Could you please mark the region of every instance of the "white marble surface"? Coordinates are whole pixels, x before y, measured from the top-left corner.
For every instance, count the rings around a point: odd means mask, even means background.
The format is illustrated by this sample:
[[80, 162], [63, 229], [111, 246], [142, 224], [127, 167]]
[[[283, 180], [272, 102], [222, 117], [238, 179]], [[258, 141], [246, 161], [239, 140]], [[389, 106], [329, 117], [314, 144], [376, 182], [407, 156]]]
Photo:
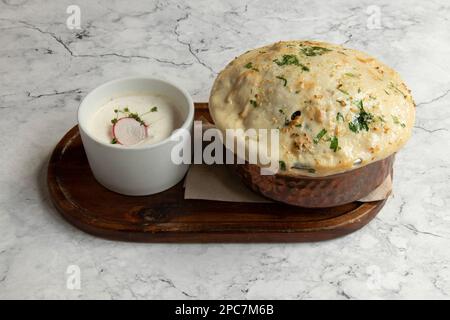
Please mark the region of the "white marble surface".
[[[450, 131], [450, 4], [446, 1], [213, 1], [46, 1], [2, 0], [0, 7], [0, 298], [321, 298], [344, 299], [355, 298], [448, 298], [450, 293]], [[49, 202], [44, 183], [46, 164], [51, 150], [65, 132], [75, 124], [77, 107], [81, 98], [98, 84], [121, 76], [141, 74], [171, 79], [188, 89], [196, 101], [206, 101], [214, 76], [230, 59], [248, 49], [282, 39], [301, 39], [305, 38], [326, 40], [369, 52], [397, 69], [411, 88], [417, 104], [417, 122], [412, 139], [397, 157], [395, 176], [395, 194], [375, 220], [363, 229], [345, 238], [321, 243], [297, 244], [206, 244], [181, 245], [120, 243], [94, 238], [79, 231], [62, 220]], [[81, 31], [66, 28], [66, 7], [75, 3], [81, 7]], [[81, 288], [73, 291], [66, 286], [68, 265], [78, 265], [81, 271]], [[381, 29], [368, 29], [368, 7], [374, 5], [381, 9]]]

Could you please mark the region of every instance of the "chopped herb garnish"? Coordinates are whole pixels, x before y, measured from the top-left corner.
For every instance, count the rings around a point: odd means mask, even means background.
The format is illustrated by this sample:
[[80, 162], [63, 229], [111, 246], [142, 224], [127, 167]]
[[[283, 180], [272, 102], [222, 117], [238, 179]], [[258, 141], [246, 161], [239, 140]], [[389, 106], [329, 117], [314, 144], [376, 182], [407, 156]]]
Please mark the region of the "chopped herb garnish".
[[344, 118], [341, 112], [338, 112], [336, 116], [336, 120], [339, 121], [340, 120], [344, 121]]
[[337, 90], [341, 92], [346, 95], [349, 95], [349, 93], [345, 90], [341, 88], [342, 86], [342, 84], [340, 84], [337, 88]]
[[284, 161], [280, 160], [279, 162], [279, 166], [282, 171], [285, 171], [286, 169], [286, 163]]
[[299, 65], [299, 61], [297, 57], [294, 55], [283, 55], [282, 60], [277, 59], [273, 60], [278, 66], [291, 65]]
[[256, 101], [251, 99], [250, 101], [249, 101], [252, 106], [256, 108], [258, 106]]
[[338, 88], [339, 91], [346, 95], [348, 95], [350, 94], [346, 91], [342, 89]]
[[244, 66], [245, 68], [254, 70], [255, 71], [259, 71], [257, 68], [253, 67], [253, 66], [252, 62], [249, 62], [245, 65]]
[[361, 111], [362, 108], [363, 110], [363, 101], [361, 100], [359, 100], [356, 102], [355, 103]]
[[402, 128], [403, 126], [403, 128], [407, 126], [405, 124], [400, 122], [397, 116], [392, 116], [393, 122], [396, 124], [401, 125]]
[[299, 124], [295, 125], [295, 127], [300, 128], [302, 127], [302, 124]]
[[111, 144], [117, 144], [118, 142], [116, 138], [114, 138], [111, 140]]
[[110, 120], [113, 125], [117, 123], [120, 112], [121, 113], [125, 115], [127, 117], [135, 119], [136, 121], [145, 126], [146, 124], [142, 119], [141, 117], [146, 114], [150, 112], [155, 112], [157, 111], [157, 107], [156, 106], [152, 108], [151, 107], [150, 111], [144, 113], [140, 115], [136, 113], [130, 112], [130, 109], [127, 107], [126, 106], [123, 110], [119, 109], [115, 109], [114, 112], [116, 115], [116, 117]]
[[357, 133], [360, 131], [364, 130], [368, 131], [369, 129], [368, 125], [372, 122], [374, 117], [371, 113], [366, 112], [363, 106], [363, 101], [359, 100], [356, 104], [358, 107], [360, 111], [356, 118], [351, 122], [349, 124], [349, 129], [354, 132]]
[[331, 139], [330, 145], [330, 149], [332, 149], [335, 153], [338, 149], [338, 138], [335, 136], [334, 135]]
[[137, 113], [129, 113], [128, 116], [129, 117], [134, 119], [142, 125], [145, 125], [145, 123], [140, 117]]
[[287, 83], [287, 79], [282, 76], [278, 76], [275, 78], [282, 80], [284, 83], [284, 87], [286, 87]]
[[157, 112], [158, 110], [159, 109], [155, 106], [153, 107], [148, 111], [140, 115], [139, 117], [143, 117], [142, 116], [152, 112]]
[[393, 89], [399, 93], [406, 99], [407, 97], [407, 95], [402, 92], [404, 91], [402, 91], [396, 86], [395, 85], [393, 82], [390, 82], [389, 85], [389, 87]]
[[314, 144], [317, 144], [320, 140], [327, 132], [327, 130], [323, 129], [316, 135], [316, 136], [313, 140]]
[[328, 52], [333, 51], [331, 50], [323, 47], [317, 46], [309, 46], [307, 47], [303, 47], [300, 49], [302, 53], [306, 55], [307, 56], [314, 56], [321, 55]]
[[283, 109], [279, 109], [279, 112], [282, 114], [284, 114], [284, 110]]
[[283, 55], [281, 60], [279, 59], [272, 60], [279, 66], [292, 65], [300, 66], [301, 67], [303, 71], [309, 71], [309, 68], [303, 64], [299, 62], [297, 56], [293, 55]]
[[346, 76], [351, 77], [355, 77], [355, 74], [351, 73], [345, 73]]
[[360, 131], [359, 130], [357, 123], [351, 122], [349, 124], [349, 128], [351, 131], [356, 133]]

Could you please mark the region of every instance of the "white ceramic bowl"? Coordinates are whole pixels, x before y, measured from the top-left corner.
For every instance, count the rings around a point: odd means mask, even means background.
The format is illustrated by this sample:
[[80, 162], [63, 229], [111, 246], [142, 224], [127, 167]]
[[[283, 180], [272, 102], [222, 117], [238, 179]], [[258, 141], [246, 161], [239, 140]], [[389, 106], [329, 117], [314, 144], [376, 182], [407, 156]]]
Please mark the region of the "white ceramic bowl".
[[[115, 80], [104, 84], [91, 91], [82, 101], [78, 110], [78, 124], [84, 148], [92, 171], [97, 181], [110, 190], [123, 194], [136, 196], [154, 194], [165, 190], [177, 184], [184, 176], [189, 167], [188, 163], [177, 165], [171, 161], [171, 150], [178, 143], [168, 138], [155, 144], [149, 144], [135, 147], [131, 146], [125, 147], [118, 145], [103, 143], [89, 133], [88, 122], [97, 110], [112, 98], [139, 93], [164, 95], [170, 99], [172, 103], [177, 105], [182, 113], [184, 121], [181, 128], [192, 132], [192, 128], [194, 113], [194, 105], [191, 97], [185, 90], [169, 82], [158, 79], [136, 77]], [[190, 143], [188, 140], [183, 143]]]

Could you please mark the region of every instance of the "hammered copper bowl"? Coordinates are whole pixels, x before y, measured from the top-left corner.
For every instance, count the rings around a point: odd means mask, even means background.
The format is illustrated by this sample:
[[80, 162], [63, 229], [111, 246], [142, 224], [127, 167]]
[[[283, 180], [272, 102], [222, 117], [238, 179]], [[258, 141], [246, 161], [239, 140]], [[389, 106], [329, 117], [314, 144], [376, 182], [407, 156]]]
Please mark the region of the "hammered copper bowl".
[[261, 175], [259, 166], [252, 164], [237, 164], [233, 166], [234, 171], [239, 175], [245, 184], [255, 191], [270, 199], [301, 207], [316, 208], [334, 207], [352, 202], [362, 198], [378, 187], [392, 172], [395, 154], [393, 154], [386, 158], [346, 172], [323, 177], [291, 176], [279, 174], [271, 175]]

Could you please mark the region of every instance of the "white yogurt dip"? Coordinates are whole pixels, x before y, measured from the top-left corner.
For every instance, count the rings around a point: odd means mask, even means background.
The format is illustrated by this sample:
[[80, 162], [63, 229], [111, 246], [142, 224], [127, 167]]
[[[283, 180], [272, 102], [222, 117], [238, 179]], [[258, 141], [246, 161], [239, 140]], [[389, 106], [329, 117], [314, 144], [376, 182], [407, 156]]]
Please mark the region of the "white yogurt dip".
[[[181, 126], [183, 121], [180, 111], [176, 105], [172, 104], [168, 98], [160, 95], [137, 94], [135, 95], [129, 95], [113, 98], [101, 107], [91, 118], [88, 124], [89, 130], [92, 136], [104, 143], [115, 144], [125, 147], [130, 146], [137, 146], [157, 143], [169, 137], [173, 131]], [[119, 130], [113, 130], [115, 124], [115, 129], [119, 128], [119, 122], [121, 125]], [[127, 143], [120, 143], [121, 138]], [[124, 121], [119, 121], [126, 118], [129, 118]], [[139, 129], [139, 133], [135, 132]]]

